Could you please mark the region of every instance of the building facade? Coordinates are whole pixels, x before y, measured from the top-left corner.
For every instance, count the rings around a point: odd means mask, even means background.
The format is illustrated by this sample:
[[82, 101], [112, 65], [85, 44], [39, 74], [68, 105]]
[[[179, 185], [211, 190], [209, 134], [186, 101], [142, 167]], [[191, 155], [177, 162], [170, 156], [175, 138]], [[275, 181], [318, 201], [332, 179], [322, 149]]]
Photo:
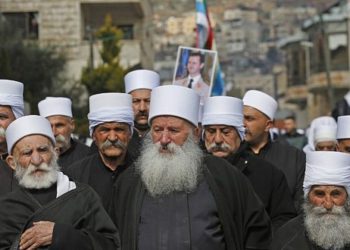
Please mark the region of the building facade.
[[[99, 53], [100, 41], [92, 39], [94, 32], [103, 25], [106, 15], [110, 13], [114, 25], [122, 29], [124, 37], [121, 43], [122, 47], [120, 55], [120, 62], [124, 69], [138, 65], [142, 67], [149, 68], [153, 67], [153, 55], [152, 26], [150, 25], [152, 14], [152, 10], [148, 0], [136, 0], [132, 1], [116, 0], [52, 0], [48, 1], [44, 0], [0, 0], [0, 16], [11, 24], [16, 30], [20, 30], [24, 39], [37, 40], [39, 44], [44, 46], [48, 45], [57, 48], [59, 51], [64, 52], [68, 59], [67, 71], [67, 75], [75, 79], [80, 78], [82, 68], [87, 65], [90, 57], [94, 58], [94, 64], [97, 65], [100, 61]], [[91, 53], [91, 44], [93, 49]]]

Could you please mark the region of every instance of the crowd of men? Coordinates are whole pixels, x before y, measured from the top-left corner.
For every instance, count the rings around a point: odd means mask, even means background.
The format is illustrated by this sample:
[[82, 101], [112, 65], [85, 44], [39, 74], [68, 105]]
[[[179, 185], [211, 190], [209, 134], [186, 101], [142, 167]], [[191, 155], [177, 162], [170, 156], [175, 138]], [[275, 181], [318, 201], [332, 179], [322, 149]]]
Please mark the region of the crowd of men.
[[100, 93], [89, 97], [89, 131], [94, 143], [89, 147], [71, 137], [75, 127], [71, 99], [64, 97], [48, 97], [38, 103], [39, 115], [24, 115], [23, 84], [12, 80], [0, 80], [0, 249], [123, 249], [127, 250], [174, 249], [228, 250], [241, 249], [305, 250], [310, 249], [350, 249], [350, 203], [348, 194], [350, 189], [350, 116], [341, 116], [336, 120], [330, 116], [319, 117], [312, 121], [307, 138], [297, 133], [295, 127], [295, 117], [286, 117], [287, 133], [276, 140], [271, 135], [278, 104], [271, 96], [256, 90], [247, 91], [242, 99], [226, 96], [207, 97], [202, 107], [201, 96], [189, 86], [168, 85], [160, 86], [159, 74], [150, 70], [135, 70], [125, 76], [125, 93]]

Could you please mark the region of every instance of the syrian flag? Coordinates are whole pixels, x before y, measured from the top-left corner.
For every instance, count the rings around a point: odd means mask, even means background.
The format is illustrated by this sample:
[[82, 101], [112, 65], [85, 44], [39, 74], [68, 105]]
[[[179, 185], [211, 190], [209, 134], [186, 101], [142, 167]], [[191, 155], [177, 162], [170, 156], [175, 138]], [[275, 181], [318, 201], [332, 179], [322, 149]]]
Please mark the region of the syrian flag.
[[[213, 30], [211, 26], [206, 0], [195, 0], [196, 2], [196, 47], [203, 49], [216, 50], [216, 47], [214, 38], [214, 34]], [[211, 91], [211, 96], [225, 95], [225, 85], [223, 80], [220, 65], [218, 61], [216, 68], [213, 85]]]

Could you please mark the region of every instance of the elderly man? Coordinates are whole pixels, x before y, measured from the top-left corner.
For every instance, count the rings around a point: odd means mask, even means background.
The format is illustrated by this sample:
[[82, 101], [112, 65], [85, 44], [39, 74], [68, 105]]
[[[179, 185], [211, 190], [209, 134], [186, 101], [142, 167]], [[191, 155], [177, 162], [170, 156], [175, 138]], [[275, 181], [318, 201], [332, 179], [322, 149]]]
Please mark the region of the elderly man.
[[131, 95], [122, 93], [102, 93], [90, 97], [90, 111], [88, 115], [89, 121], [89, 127], [90, 133], [98, 149], [98, 153], [85, 158], [75, 163], [68, 168], [66, 172], [70, 177], [77, 181], [89, 184], [100, 196], [105, 207], [106, 207], [110, 200], [112, 187], [119, 174], [127, 168], [132, 162], [132, 158], [127, 151], [128, 144], [132, 135], [133, 127], [133, 121], [132, 100]]
[[98, 196], [86, 185], [72, 182], [60, 171], [57, 162], [57, 155], [54, 149], [55, 140], [51, 130], [50, 123], [44, 118], [40, 116], [24, 116], [11, 123], [6, 132], [7, 145], [9, 154], [6, 161], [15, 171], [20, 187], [16, 190], [0, 198], [0, 249], [43, 249], [43, 247], [53, 249], [117, 249], [119, 245], [117, 230], [108, 216], [99, 200]]
[[270, 140], [269, 129], [272, 128], [274, 116], [277, 109], [277, 102], [270, 96], [260, 91], [254, 90], [250, 90], [244, 95], [243, 100], [244, 108], [243, 108], [245, 132], [245, 141], [247, 142], [249, 151], [250, 151], [257, 156], [271, 163], [278, 168], [284, 173], [288, 183], [289, 188], [293, 198], [296, 208], [299, 209], [299, 201], [302, 195], [302, 186], [305, 168], [305, 154], [300, 150], [290, 145]]
[[55, 137], [56, 141], [56, 146], [59, 150], [59, 157], [58, 162], [63, 171], [70, 165], [76, 161], [80, 160], [86, 156], [89, 152], [89, 147], [82, 143], [72, 138], [71, 137], [75, 127], [75, 124], [72, 113], [72, 104], [70, 98], [60, 97], [48, 97], [38, 103], [39, 114], [44, 117], [48, 119], [51, 125], [53, 133]]
[[340, 116], [338, 117], [337, 136], [336, 134], [337, 142], [337, 151], [338, 151], [346, 153], [350, 153], [350, 128], [349, 130], [350, 124], [350, 115], [346, 116]]
[[22, 116], [24, 112], [23, 91], [23, 84], [19, 82], [10, 80], [0, 80], [0, 196], [12, 191], [18, 187], [17, 181], [14, 177], [13, 170], [9, 167], [5, 161], [6, 157], [8, 156], [6, 139], [5, 135], [7, 127], [16, 119]]
[[224, 158], [241, 171], [248, 179], [261, 200], [264, 204], [265, 208], [271, 219], [274, 231], [275, 230], [292, 218], [296, 216], [296, 212], [293, 204], [293, 200], [289, 191], [287, 182], [282, 171], [271, 164], [249, 153], [245, 149], [246, 145], [241, 144], [244, 136], [243, 115], [243, 104], [242, 100], [233, 97], [221, 96], [209, 97], [204, 106], [204, 110], [202, 124], [204, 127], [204, 139], [206, 150], [212, 155]]
[[124, 77], [125, 87], [125, 93], [132, 95], [132, 105], [134, 113], [134, 128], [133, 135], [128, 147], [129, 152], [135, 157], [139, 155], [142, 139], [146, 134], [149, 130], [148, 120], [149, 110], [149, 106], [151, 94], [152, 89], [160, 85], [160, 79], [159, 74], [153, 71], [149, 70], [145, 70], [137, 70], [130, 72]]
[[173, 85], [168, 85], [155, 88], [152, 92], [149, 121], [151, 128], [150, 133], [145, 139], [140, 157], [135, 165], [124, 172], [116, 183], [113, 194], [112, 203], [109, 212], [120, 231], [123, 249], [169, 249], [267, 249], [271, 235], [271, 229], [269, 219], [262, 204], [256, 196], [251, 186], [242, 174], [234, 168], [225, 160], [211, 156], [204, 156], [202, 151], [198, 145], [197, 128], [198, 118], [199, 96], [191, 89]]
[[274, 250], [293, 250], [332, 249], [343, 250], [350, 249], [350, 204], [349, 200], [350, 182], [350, 155], [339, 152], [311, 152], [307, 154], [307, 159], [304, 186], [304, 194], [305, 198], [303, 206], [303, 213], [283, 226], [275, 235], [271, 249]]

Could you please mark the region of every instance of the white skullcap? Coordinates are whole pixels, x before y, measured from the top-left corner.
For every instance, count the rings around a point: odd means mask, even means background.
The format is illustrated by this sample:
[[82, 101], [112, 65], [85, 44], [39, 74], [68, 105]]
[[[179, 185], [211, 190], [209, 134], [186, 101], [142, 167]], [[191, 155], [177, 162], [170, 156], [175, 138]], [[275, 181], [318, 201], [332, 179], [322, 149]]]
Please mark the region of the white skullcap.
[[0, 79], [0, 105], [3, 105], [10, 106], [14, 115], [16, 119], [24, 115], [24, 111], [23, 90], [23, 84], [19, 82], [11, 80], [5, 80]]
[[307, 137], [308, 135], [308, 143], [304, 148], [304, 152], [306, 153], [309, 151], [315, 151], [314, 140], [315, 128], [320, 126], [322, 125], [329, 126], [333, 126], [336, 130], [337, 124], [334, 118], [330, 116], [320, 116], [322, 117], [315, 118], [311, 123], [309, 131]]
[[6, 131], [6, 137], [8, 152], [10, 155], [13, 148], [18, 141], [24, 137], [30, 135], [42, 135], [48, 137], [55, 146], [55, 138], [52, 131], [50, 123], [47, 119], [41, 116], [35, 115], [27, 115], [29, 116], [24, 116], [17, 119], [11, 123], [8, 127]]
[[73, 117], [72, 114], [72, 107], [71, 109], [72, 104], [71, 100], [69, 98], [61, 97], [46, 97], [46, 98], [38, 103], [39, 114], [42, 116], [47, 118], [47, 117], [55, 115], [61, 115], [69, 117]]
[[88, 115], [90, 136], [92, 136], [93, 131], [96, 126], [103, 123], [108, 122], [117, 122], [126, 123], [130, 125], [131, 132], [133, 130], [134, 122], [134, 116], [132, 106], [132, 99], [131, 95], [123, 93], [103, 93], [90, 96], [89, 101], [89, 111], [90, 111]]
[[235, 127], [242, 141], [243, 139], [245, 130], [243, 123], [243, 104], [242, 100], [233, 97], [225, 96], [215, 96], [213, 97], [209, 97], [205, 103], [204, 108], [202, 123], [203, 126], [208, 125], [226, 125]]
[[336, 135], [337, 127], [335, 126], [323, 125], [319, 125], [319, 126], [315, 128], [314, 135], [314, 145], [316, 148], [316, 144], [320, 142], [331, 141], [337, 142], [336, 141]]
[[159, 74], [153, 71], [149, 70], [137, 70], [130, 72], [124, 77], [125, 87], [125, 93], [129, 93], [137, 89], [149, 89], [151, 90], [156, 87], [159, 86], [160, 82], [160, 78]]
[[304, 181], [303, 186], [304, 192], [304, 196], [307, 197], [311, 187], [314, 185], [329, 185], [344, 186], [350, 195], [350, 155], [345, 153], [340, 152], [328, 151], [314, 151], [306, 154], [306, 165]]
[[346, 115], [348, 116], [339, 116], [338, 118], [337, 135], [337, 139], [350, 139], [350, 115]]
[[254, 108], [265, 114], [267, 116], [272, 120], [274, 119], [275, 113], [277, 109], [278, 105], [275, 99], [263, 92], [255, 90], [250, 90], [244, 95], [243, 100], [243, 102], [245, 106], [249, 106]]
[[151, 92], [151, 98], [149, 116], [148, 120], [150, 124], [152, 119], [158, 116], [166, 116], [166, 115], [179, 117], [184, 119], [188, 121], [197, 127], [198, 125], [198, 121], [199, 103], [200, 97], [194, 90], [180, 86], [174, 85], [167, 85], [163, 86], [157, 87]]

